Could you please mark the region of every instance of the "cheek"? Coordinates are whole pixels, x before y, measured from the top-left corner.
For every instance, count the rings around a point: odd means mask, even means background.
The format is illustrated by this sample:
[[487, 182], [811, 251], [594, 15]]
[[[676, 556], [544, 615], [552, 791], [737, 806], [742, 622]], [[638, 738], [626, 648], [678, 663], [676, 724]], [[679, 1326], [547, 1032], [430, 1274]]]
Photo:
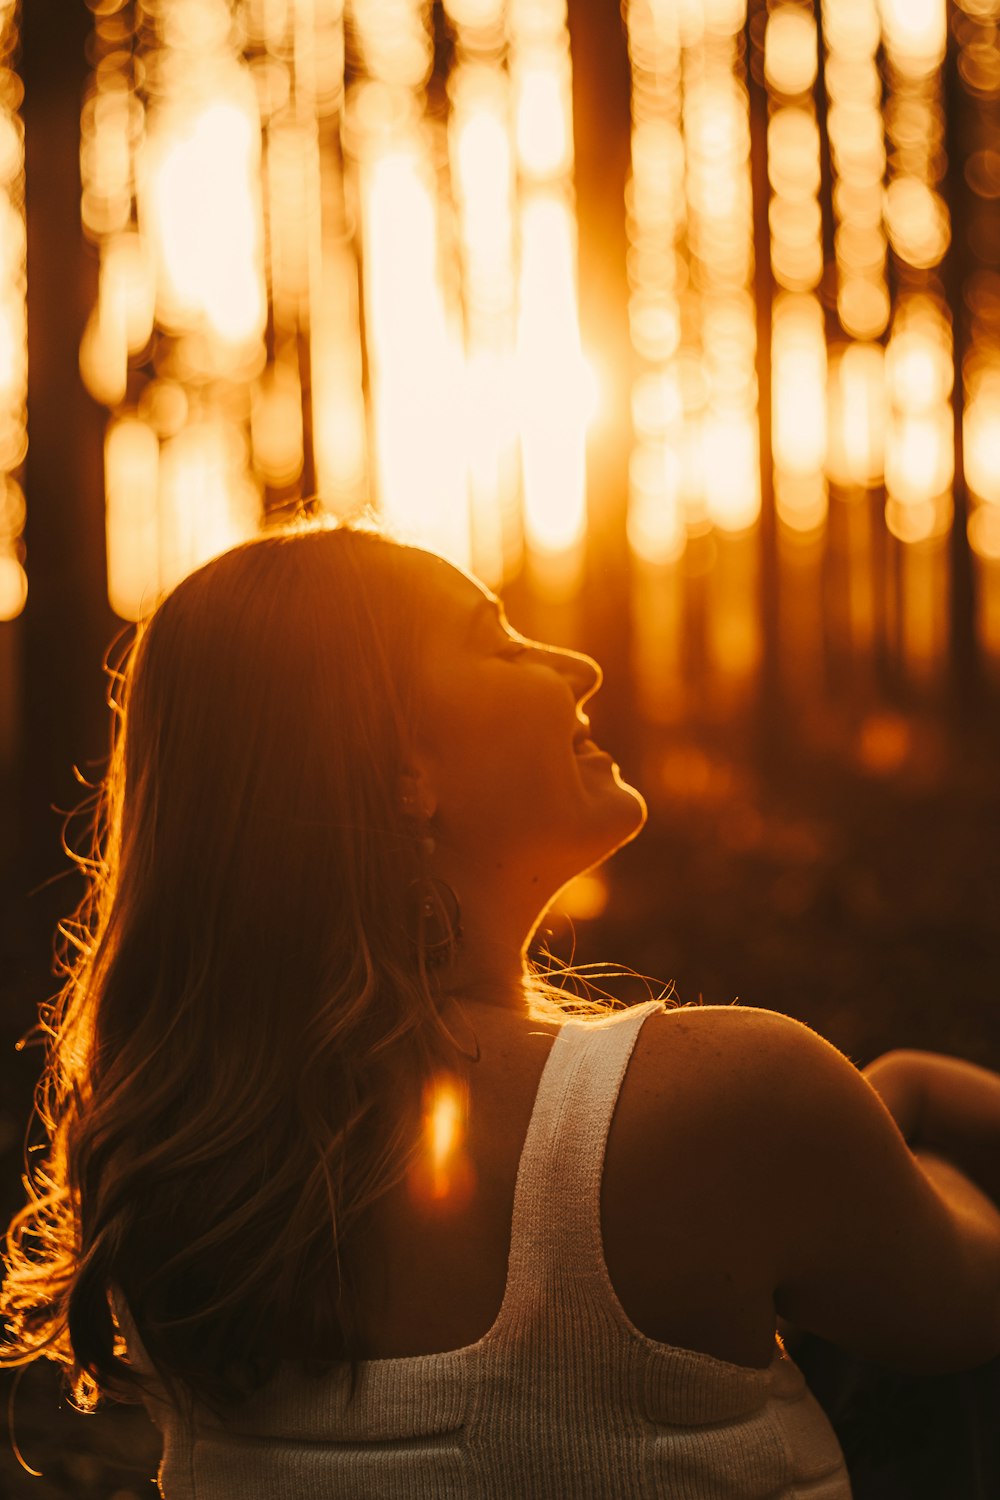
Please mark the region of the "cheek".
[[533, 693], [524, 688], [517, 694], [480, 695], [474, 710], [456, 723], [448, 754], [448, 780], [454, 802], [468, 809], [476, 808], [479, 826], [535, 822], [554, 813], [563, 785], [572, 793], [574, 776], [567, 711], [555, 725], [552, 704], [539, 692]]
[[547, 677], [503, 661], [478, 663], [469, 671], [454, 663], [447, 677], [436, 682], [431, 710], [433, 761], [439, 777], [440, 812], [457, 829], [490, 834], [492, 838], [522, 837], [525, 828], [550, 828], [566, 818], [568, 804], [579, 802], [582, 791], [572, 753], [572, 709], [568, 689], [563, 697]]

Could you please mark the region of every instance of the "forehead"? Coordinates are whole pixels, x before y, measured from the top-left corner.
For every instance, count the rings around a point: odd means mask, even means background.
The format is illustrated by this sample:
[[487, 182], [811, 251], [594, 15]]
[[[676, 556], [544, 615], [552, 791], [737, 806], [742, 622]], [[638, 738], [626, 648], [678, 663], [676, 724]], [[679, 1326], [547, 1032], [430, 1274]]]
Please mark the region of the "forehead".
[[420, 588], [427, 605], [429, 620], [450, 629], [468, 620], [494, 599], [492, 593], [474, 577], [438, 555], [414, 549], [412, 566], [416, 569]]

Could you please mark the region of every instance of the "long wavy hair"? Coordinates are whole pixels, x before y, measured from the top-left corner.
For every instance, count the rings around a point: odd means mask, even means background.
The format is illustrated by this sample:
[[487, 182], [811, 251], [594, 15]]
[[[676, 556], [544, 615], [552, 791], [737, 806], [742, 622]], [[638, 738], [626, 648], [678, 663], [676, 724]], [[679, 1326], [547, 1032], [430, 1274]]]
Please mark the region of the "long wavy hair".
[[[60, 994], [39, 1008], [46, 1060], [34, 1101], [45, 1155], [25, 1158], [28, 1201], [10, 1222], [0, 1306], [8, 1331], [0, 1365], [24, 1365], [41, 1356], [60, 1363], [75, 1406], [91, 1411], [104, 1395], [135, 1402], [147, 1385], [128, 1358], [109, 1293], [122, 1292], [162, 1386], [192, 1421], [192, 1397], [217, 1411], [262, 1386], [284, 1358], [317, 1375], [346, 1359], [357, 1376], [359, 1334], [345, 1249], [370, 1205], [404, 1176], [416, 1145], [406, 1123], [427, 1082], [442, 1068], [459, 1068], [463, 1048], [443, 1019], [440, 972], [432, 970], [412, 920], [411, 884], [423, 877], [421, 847], [399, 804], [399, 779], [419, 711], [421, 619], [430, 607], [402, 545], [371, 523], [289, 525], [221, 555], [184, 579], [138, 628], [115, 682], [109, 769], [93, 800], [90, 856], [74, 856], [88, 878], [85, 899], [59, 930]], [[556, 990], [529, 964], [537, 1012], [601, 1014], [618, 1004]]]
[[[426, 1085], [442, 1070], [461, 1070], [463, 1045], [448, 1029], [441, 1002], [449, 971], [431, 966], [410, 894], [426, 873], [420, 838], [400, 803], [399, 779], [420, 713], [421, 622], [433, 605], [400, 543], [368, 523], [296, 522], [223, 553], [176, 585], [137, 629], [118, 672], [108, 769], [90, 804], [91, 853], [73, 856], [88, 880], [84, 899], [57, 932], [61, 992], [40, 1008], [39, 1032], [47, 1051], [33, 1112], [43, 1138], [24, 1154], [27, 1201], [7, 1229], [1, 1365], [24, 1365], [42, 1356], [62, 1365], [76, 1407], [157, 1394], [128, 1357], [111, 1294], [122, 1295], [161, 1385], [190, 1422], [196, 1400], [217, 1411], [262, 1386], [285, 1358], [317, 1374], [344, 1360], [357, 1375], [360, 1341], [347, 1250], [368, 1208], [405, 1175], [419, 1140], [412, 1129]], [[530, 963], [524, 977], [532, 1015], [604, 1014], [618, 1005], [578, 968]]]

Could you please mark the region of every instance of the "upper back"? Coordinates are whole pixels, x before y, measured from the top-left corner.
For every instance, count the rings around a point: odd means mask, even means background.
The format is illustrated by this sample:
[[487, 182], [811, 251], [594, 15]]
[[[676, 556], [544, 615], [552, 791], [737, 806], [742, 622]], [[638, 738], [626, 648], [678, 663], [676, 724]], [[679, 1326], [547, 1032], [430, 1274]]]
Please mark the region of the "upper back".
[[[717, 1034], [719, 1011], [652, 1010], [639, 1029], [613, 1105], [599, 1187], [601, 1236], [611, 1284], [631, 1322], [652, 1338], [748, 1366], [766, 1367], [772, 1358], [775, 1320], [768, 1264], [759, 1243], [768, 1212], [746, 1171], [755, 1154], [744, 1124], [736, 1131], [727, 1115], [736, 1091], [739, 1051]], [[506, 1280], [516, 1178], [543, 1070], [559, 1029], [556, 1023], [530, 1021], [497, 1007], [468, 1008], [481, 1056], [471, 1071], [467, 1148], [475, 1187], [471, 1198], [453, 1213], [446, 1202], [420, 1205], [401, 1184], [379, 1202], [353, 1258], [366, 1353], [377, 1358], [436, 1352], [472, 1343], [491, 1327], [499, 1310]]]
[[[907, 1368], [954, 1369], [992, 1357], [1000, 1339], [1000, 1213], [967, 1183], [951, 1190], [938, 1171], [933, 1182], [917, 1162], [873, 1089], [843, 1054], [808, 1028], [780, 1014], [741, 1007], [694, 1007], [664, 1011], [653, 1004], [612, 1020], [610, 1031], [570, 1022], [554, 1045], [552, 1027], [523, 1027], [477, 1013], [485, 1065], [473, 1088], [470, 1151], [480, 1177], [476, 1199], [456, 1220], [428, 1221], [399, 1199], [387, 1202], [371, 1265], [385, 1264], [387, 1282], [366, 1304], [378, 1352], [421, 1352], [462, 1346], [490, 1327], [503, 1295], [516, 1177], [540, 1074], [555, 1044], [567, 1118], [544, 1147], [557, 1169], [537, 1185], [550, 1215], [572, 1223], [592, 1204], [594, 1266], [625, 1321], [649, 1338], [749, 1367], [766, 1367], [773, 1346], [775, 1311], [863, 1356]], [[574, 1132], [594, 1119], [586, 1155], [574, 1169]]]
[[[845, 1500], [850, 1492], [836, 1439], [793, 1364], [775, 1347], [770, 1313], [769, 1359], [746, 1365], [659, 1340], [634, 1322], [609, 1278], [602, 1180], [613, 1163], [604, 1159], [613, 1116], [622, 1126], [615, 1150], [630, 1173], [662, 1102], [665, 1088], [655, 1084], [657, 1041], [636, 1073], [631, 1117], [620, 1109], [631, 1053], [647, 1022], [666, 1023], [652, 1004], [595, 1025], [570, 1023], [533, 1041], [497, 1036], [478, 1092], [481, 1132], [473, 1155], [484, 1184], [480, 1207], [451, 1237], [441, 1233], [436, 1243], [401, 1210], [368, 1245], [372, 1261], [385, 1257], [385, 1276], [371, 1278], [365, 1311], [378, 1324], [378, 1282], [385, 1296], [384, 1335], [401, 1341], [400, 1325], [389, 1316], [431, 1298], [433, 1314], [415, 1313], [407, 1325], [419, 1349], [392, 1349], [364, 1360], [353, 1401], [345, 1367], [313, 1383], [289, 1366], [220, 1427], [207, 1419], [192, 1443], [161, 1413], [166, 1445], [160, 1481], [169, 1500], [251, 1500], [292, 1489], [299, 1500], [341, 1495], [498, 1497], [610, 1497], [621, 1493], [761, 1500], [776, 1493], [817, 1500]], [[533, 1084], [507, 1224], [498, 1229], [501, 1200], [508, 1190], [513, 1123], [490, 1142], [488, 1122], [522, 1115]], [[499, 1299], [481, 1293], [483, 1267], [496, 1275], [498, 1239], [507, 1259]], [[685, 1161], [675, 1175], [694, 1204], [697, 1172]], [[709, 1275], [694, 1300], [728, 1295]], [[660, 1285], [679, 1279], [679, 1267], [659, 1261]], [[660, 1304], [679, 1318], [683, 1298], [674, 1293]], [[447, 1318], [449, 1300], [463, 1306], [470, 1322]], [[655, 1148], [651, 1175], [672, 1158]], [[527, 1056], [542, 1064], [540, 1082], [526, 1069]], [[625, 1235], [618, 1208], [610, 1209], [616, 1235]], [[633, 1214], [627, 1224], [634, 1236], [642, 1228]]]

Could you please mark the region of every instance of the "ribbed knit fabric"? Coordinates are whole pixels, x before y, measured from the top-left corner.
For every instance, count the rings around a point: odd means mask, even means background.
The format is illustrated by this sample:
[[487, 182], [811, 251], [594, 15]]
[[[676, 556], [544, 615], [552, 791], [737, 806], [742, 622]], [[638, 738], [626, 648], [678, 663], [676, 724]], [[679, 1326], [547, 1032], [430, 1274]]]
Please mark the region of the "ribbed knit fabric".
[[[797, 1368], [777, 1344], [768, 1369], [752, 1369], [656, 1342], [634, 1328], [613, 1291], [603, 1256], [600, 1228], [600, 1190], [607, 1133], [622, 1079], [641, 1024], [662, 1003], [652, 1001], [598, 1021], [568, 1021], [560, 1028], [545, 1064], [517, 1174], [506, 1290], [496, 1322], [477, 1343], [441, 1354], [365, 1361], [354, 1401], [348, 1404], [348, 1370], [314, 1381], [289, 1366], [221, 1426], [206, 1414], [192, 1445], [167, 1406], [150, 1407], [165, 1439], [158, 1484], [166, 1500], [495, 1500], [623, 1500], [623, 1496], [678, 1500], [850, 1500], [850, 1487], [837, 1439]], [[149, 1368], [126, 1308], [118, 1309], [134, 1363]]]

